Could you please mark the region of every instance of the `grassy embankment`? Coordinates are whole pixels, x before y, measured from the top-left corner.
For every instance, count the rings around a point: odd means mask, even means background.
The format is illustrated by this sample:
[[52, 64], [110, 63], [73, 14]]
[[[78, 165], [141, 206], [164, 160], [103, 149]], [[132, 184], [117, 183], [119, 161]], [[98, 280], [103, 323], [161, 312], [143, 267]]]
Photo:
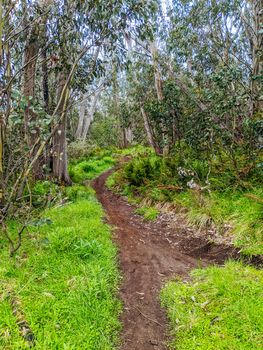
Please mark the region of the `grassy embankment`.
[[137, 209], [139, 213], [151, 219], [157, 217], [156, 207], [169, 203], [171, 207], [184, 212], [189, 224], [200, 230], [207, 228], [216, 228], [218, 232], [229, 236], [235, 245], [246, 255], [263, 254], [263, 195], [262, 178], [259, 172], [246, 179], [238, 178], [227, 160], [222, 166], [217, 159], [210, 169], [206, 162], [195, 160], [182, 163], [177, 159], [159, 157], [147, 150], [142, 151], [123, 167], [109, 178], [107, 182], [108, 187], [116, 190], [127, 196], [131, 202], [143, 203], [143, 208]]
[[[115, 161], [109, 157], [98, 157], [71, 165], [70, 170], [72, 177], [78, 184], [64, 190], [67, 198], [61, 205], [45, 210], [42, 214], [42, 218], [28, 227], [23, 237], [23, 245], [13, 259], [9, 258], [7, 245], [4, 239], [0, 238], [0, 277], [1, 281], [0, 316], [0, 349], [27, 349], [30, 342], [34, 349], [78, 349], [111, 350], [115, 348], [118, 341], [120, 303], [115, 295], [119, 280], [119, 274], [116, 262], [116, 249], [112, 243], [110, 229], [102, 220], [103, 212], [94, 195], [93, 190], [80, 184], [84, 180], [93, 178], [102, 171], [109, 168]], [[17, 222], [10, 222], [9, 227], [15, 233]], [[37, 191], [43, 190], [43, 186], [37, 184]]]
[[262, 317], [263, 311], [263, 272], [236, 262], [229, 262], [223, 267], [211, 267], [204, 269], [194, 270], [191, 275], [191, 281], [183, 282], [179, 280], [168, 283], [161, 293], [161, 298], [163, 305], [167, 308], [169, 317], [171, 324], [171, 334], [174, 338], [171, 344], [171, 349], [182, 350], [258, 350], [262, 349], [263, 339], [263, 321]]

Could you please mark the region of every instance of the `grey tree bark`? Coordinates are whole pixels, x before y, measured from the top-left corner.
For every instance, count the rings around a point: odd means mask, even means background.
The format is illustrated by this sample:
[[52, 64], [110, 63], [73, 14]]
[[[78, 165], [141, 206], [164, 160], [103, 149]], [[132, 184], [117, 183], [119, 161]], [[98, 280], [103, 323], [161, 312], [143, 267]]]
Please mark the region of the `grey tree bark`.
[[142, 105], [141, 106], [140, 108], [144, 123], [144, 125], [146, 132], [148, 141], [150, 145], [155, 151], [158, 154], [160, 154], [160, 150], [156, 143], [155, 142], [154, 137], [151, 126], [150, 125], [148, 117]]
[[252, 57], [253, 61], [252, 66], [252, 75], [253, 73], [252, 82], [253, 107], [253, 113], [263, 113], [263, 86], [262, 82], [263, 70], [263, 31], [262, 33], [263, 27], [263, 0], [252, 0], [251, 3], [252, 8], [253, 24], [254, 31], [253, 40], [253, 44]]
[[57, 112], [58, 116], [61, 117], [60, 120], [59, 125], [53, 137], [52, 144], [52, 171], [53, 177], [57, 179], [59, 183], [72, 184], [68, 171], [67, 150], [66, 128], [67, 122], [67, 107], [69, 91], [67, 90], [62, 97], [63, 89], [66, 83], [67, 77], [64, 71], [61, 71], [58, 76], [57, 100], [60, 101]]
[[84, 97], [86, 96], [82, 96], [83, 100], [80, 105], [79, 112], [79, 120], [77, 130], [75, 135], [77, 140], [81, 140], [82, 141], [86, 140], [89, 129], [92, 121], [93, 121], [95, 112], [96, 112], [98, 100], [104, 88], [104, 84], [102, 83], [101, 83], [95, 92], [89, 97], [89, 101]]

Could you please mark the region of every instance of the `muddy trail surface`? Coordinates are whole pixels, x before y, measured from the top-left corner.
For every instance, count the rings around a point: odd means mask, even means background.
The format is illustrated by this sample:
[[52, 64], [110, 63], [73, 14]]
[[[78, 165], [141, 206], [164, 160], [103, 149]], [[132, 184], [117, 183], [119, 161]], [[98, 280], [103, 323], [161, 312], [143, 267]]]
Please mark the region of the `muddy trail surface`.
[[164, 220], [153, 222], [147, 222], [141, 217], [134, 213], [135, 208], [122, 197], [113, 193], [105, 187], [105, 181], [112, 171], [107, 171], [92, 182], [98, 198], [106, 211], [108, 223], [114, 227], [114, 240], [119, 248], [119, 262], [123, 277], [120, 293], [124, 308], [121, 318], [123, 326], [121, 350], [162, 350], [167, 349], [168, 333], [166, 315], [160, 304], [159, 293], [166, 280], [176, 275], [187, 276], [190, 270], [198, 266], [205, 266], [212, 263], [223, 263], [230, 252], [223, 246], [212, 246], [204, 241], [191, 239], [184, 228], [179, 226], [171, 228], [170, 224]]

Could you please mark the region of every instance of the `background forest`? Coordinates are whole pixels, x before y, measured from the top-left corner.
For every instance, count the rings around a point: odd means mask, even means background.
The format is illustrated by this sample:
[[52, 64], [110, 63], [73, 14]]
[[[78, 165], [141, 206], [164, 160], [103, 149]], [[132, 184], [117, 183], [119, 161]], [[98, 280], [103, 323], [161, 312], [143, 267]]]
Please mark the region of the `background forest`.
[[91, 4], [80, 1], [61, 2], [49, 1], [15, 2], [1, 0], [1, 124], [2, 132], [1, 149], [2, 207], [6, 199], [16, 195], [30, 178], [40, 179], [51, 178], [69, 184], [67, 144], [75, 143], [76, 147], [87, 141], [100, 146], [124, 146], [139, 143], [151, 146], [159, 156], [172, 154], [184, 161], [199, 161], [203, 170], [201, 176], [209, 181], [214, 172], [232, 173], [226, 184], [246, 186], [246, 179], [251, 178], [255, 180], [262, 175], [262, 81], [262, 3], [258, 1], [209, 1], [117, 2], [95, 2]]

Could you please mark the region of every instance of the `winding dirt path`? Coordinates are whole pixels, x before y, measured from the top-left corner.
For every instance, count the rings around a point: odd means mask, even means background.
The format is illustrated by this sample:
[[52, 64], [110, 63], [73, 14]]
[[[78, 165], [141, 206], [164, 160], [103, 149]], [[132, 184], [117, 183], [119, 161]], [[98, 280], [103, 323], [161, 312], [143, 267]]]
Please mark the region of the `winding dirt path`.
[[[171, 229], [165, 221], [145, 222], [142, 217], [134, 214], [134, 207], [128, 204], [124, 198], [113, 193], [105, 187], [105, 182], [112, 170], [103, 174], [93, 181], [93, 186], [97, 194], [97, 198], [102, 204], [106, 212], [108, 223], [114, 227], [114, 239], [119, 248], [119, 262], [123, 277], [120, 293], [121, 298], [124, 304], [124, 311], [121, 317], [123, 328], [121, 350], [167, 350], [167, 323], [164, 311], [160, 306], [159, 295], [160, 290], [166, 280], [176, 275], [187, 276], [190, 270], [200, 265], [205, 266], [210, 262], [222, 263], [225, 259], [226, 252], [219, 247], [214, 250], [207, 244], [191, 240], [181, 226]], [[189, 246], [195, 247], [195, 251], [187, 249]]]

